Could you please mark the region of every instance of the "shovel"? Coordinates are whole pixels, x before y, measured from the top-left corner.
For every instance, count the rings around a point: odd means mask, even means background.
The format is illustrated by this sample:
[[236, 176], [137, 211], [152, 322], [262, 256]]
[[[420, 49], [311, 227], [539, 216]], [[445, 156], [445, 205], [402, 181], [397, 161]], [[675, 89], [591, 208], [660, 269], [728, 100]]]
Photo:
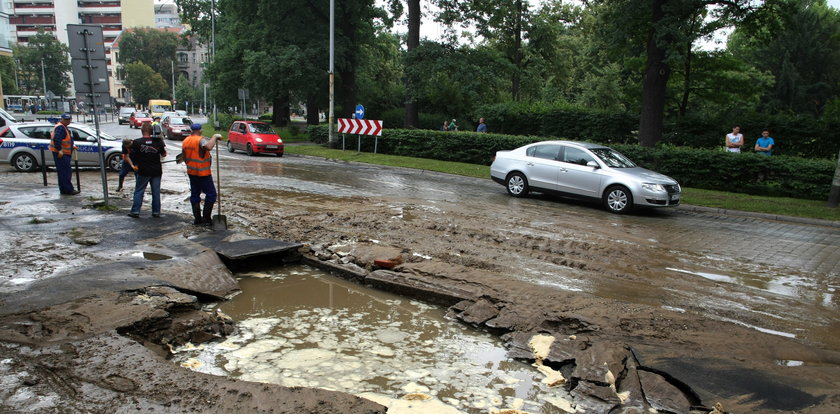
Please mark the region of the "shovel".
[[[219, 214], [213, 216], [212, 221], [212, 229], [215, 230], [222, 229], [227, 230], [227, 224], [226, 217], [222, 213], [222, 194], [220, 182], [220, 163], [219, 148], [218, 143], [215, 145], [216, 151], [216, 155], [217, 177], [218, 211]], [[218, 137], [216, 137], [218, 142]]]

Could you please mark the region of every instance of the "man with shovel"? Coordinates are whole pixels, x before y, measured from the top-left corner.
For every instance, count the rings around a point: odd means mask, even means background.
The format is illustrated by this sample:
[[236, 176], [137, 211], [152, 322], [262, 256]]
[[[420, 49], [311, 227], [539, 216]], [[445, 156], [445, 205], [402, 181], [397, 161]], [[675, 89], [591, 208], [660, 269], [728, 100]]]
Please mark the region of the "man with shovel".
[[[202, 137], [202, 126], [195, 122], [191, 127], [191, 134], [182, 142], [183, 160], [187, 167], [187, 173], [190, 181], [191, 195], [190, 200], [194, 217], [194, 225], [212, 225], [212, 210], [217, 198], [217, 193], [213, 180], [211, 167], [212, 159], [210, 152], [215, 146], [220, 135], [216, 134], [211, 138]], [[200, 205], [201, 198], [201, 193], [205, 193], [203, 212]]]

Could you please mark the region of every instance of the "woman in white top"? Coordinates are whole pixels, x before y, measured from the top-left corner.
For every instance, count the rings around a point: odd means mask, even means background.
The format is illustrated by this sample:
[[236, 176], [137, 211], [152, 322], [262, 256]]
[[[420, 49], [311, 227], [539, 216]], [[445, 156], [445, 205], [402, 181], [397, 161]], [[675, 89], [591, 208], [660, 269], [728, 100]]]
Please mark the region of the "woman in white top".
[[727, 134], [725, 142], [727, 151], [732, 152], [741, 153], [741, 148], [744, 144], [744, 139], [743, 134], [740, 133], [740, 125], [735, 125], [732, 129], [732, 133]]

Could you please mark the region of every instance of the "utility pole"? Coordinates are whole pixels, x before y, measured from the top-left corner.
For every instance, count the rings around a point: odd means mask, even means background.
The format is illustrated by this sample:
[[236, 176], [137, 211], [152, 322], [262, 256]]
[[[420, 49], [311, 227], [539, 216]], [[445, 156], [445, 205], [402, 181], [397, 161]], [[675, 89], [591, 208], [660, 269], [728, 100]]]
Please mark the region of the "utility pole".
[[[216, 46], [215, 39], [215, 0], [212, 0], [211, 5], [211, 45], [212, 47], [211, 62], [215, 61]], [[213, 107], [213, 125], [215, 129], [218, 125], [216, 104], [214, 98]]]
[[329, 117], [328, 121], [329, 137], [329, 142], [331, 146], [335, 141], [335, 135], [333, 126], [334, 120], [334, 47], [335, 49], [334, 40], [335, 12], [335, 0], [330, 0], [330, 25], [329, 34], [330, 40], [329, 63]]
[[175, 79], [174, 64], [174, 60], [171, 60], [171, 69], [172, 73], [171, 77], [172, 81], [172, 99], [174, 104], [172, 109], [175, 110], [177, 105], [176, 103], [175, 88]]
[[47, 90], [46, 86], [45, 71], [44, 60], [42, 57], [41, 61], [42, 71], [42, 76], [43, 90], [44, 98], [46, 101], [47, 95]]

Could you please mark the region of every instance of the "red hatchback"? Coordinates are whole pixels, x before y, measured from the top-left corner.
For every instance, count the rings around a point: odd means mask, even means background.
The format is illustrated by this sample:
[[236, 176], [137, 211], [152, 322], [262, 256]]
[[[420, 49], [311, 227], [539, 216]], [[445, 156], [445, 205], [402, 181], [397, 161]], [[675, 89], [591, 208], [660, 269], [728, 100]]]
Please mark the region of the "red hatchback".
[[177, 139], [182, 140], [191, 133], [190, 126], [192, 122], [190, 118], [173, 115], [165, 115], [161, 123], [164, 137], [171, 140]]
[[231, 152], [238, 150], [243, 150], [249, 155], [253, 155], [257, 153], [272, 153], [281, 156], [284, 154], [284, 145], [280, 136], [274, 132], [270, 125], [266, 123], [257, 121], [236, 121], [231, 126], [229, 131], [227, 148]]
[[140, 128], [143, 122], [147, 122], [152, 123], [153, 121], [149, 114], [145, 112], [133, 112], [129, 119], [129, 124], [130, 128]]

